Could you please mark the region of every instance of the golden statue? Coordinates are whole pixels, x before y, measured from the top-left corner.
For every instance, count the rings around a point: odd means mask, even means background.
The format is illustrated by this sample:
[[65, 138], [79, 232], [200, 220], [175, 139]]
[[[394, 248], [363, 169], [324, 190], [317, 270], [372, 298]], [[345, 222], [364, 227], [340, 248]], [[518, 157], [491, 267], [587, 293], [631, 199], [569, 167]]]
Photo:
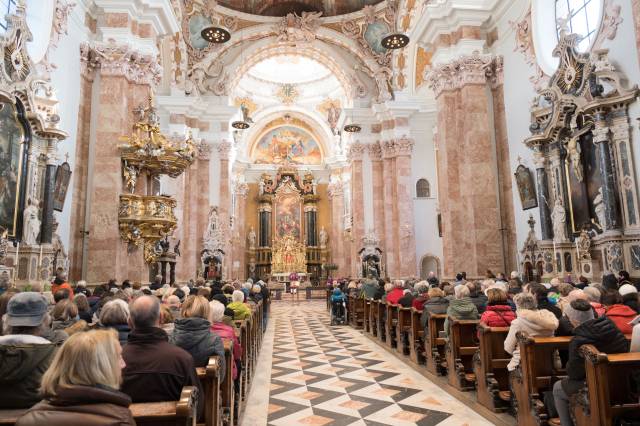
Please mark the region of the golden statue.
[[272, 262], [271, 273], [306, 273], [306, 251], [304, 245], [299, 242], [291, 235], [287, 235], [275, 241], [272, 250]]

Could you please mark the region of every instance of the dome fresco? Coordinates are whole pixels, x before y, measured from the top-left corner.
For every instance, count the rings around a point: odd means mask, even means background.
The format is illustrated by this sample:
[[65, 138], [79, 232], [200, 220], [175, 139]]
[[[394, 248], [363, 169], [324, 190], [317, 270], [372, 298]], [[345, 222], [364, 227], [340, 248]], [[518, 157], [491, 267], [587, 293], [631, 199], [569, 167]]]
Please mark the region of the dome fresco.
[[332, 16], [346, 14], [361, 10], [364, 6], [378, 4], [382, 0], [302, 0], [298, 1], [282, 0], [221, 0], [217, 3], [225, 7], [246, 13], [267, 16], [284, 16], [289, 13], [294, 12], [299, 14], [304, 11], [309, 12], [323, 12], [323, 16]]

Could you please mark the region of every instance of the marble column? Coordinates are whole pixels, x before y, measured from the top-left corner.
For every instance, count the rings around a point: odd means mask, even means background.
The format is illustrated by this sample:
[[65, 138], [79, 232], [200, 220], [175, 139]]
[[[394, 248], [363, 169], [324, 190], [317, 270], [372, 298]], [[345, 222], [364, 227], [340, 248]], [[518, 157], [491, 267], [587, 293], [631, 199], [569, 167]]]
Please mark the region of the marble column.
[[56, 150], [56, 141], [52, 139], [47, 141], [46, 163], [46, 167], [44, 179], [44, 190], [42, 210], [42, 216], [40, 238], [40, 244], [49, 244], [52, 242], [54, 217], [53, 212], [53, 204], [55, 181], [55, 177], [57, 165]]
[[396, 190], [395, 188], [398, 223], [396, 230], [399, 234], [398, 243], [398, 256], [397, 260], [398, 276], [405, 278], [417, 277], [416, 248], [414, 226], [413, 197], [413, 185], [411, 157], [414, 144], [414, 140], [407, 138], [400, 138], [395, 141], [395, 178]]
[[534, 154], [534, 162], [536, 169], [536, 177], [538, 205], [539, 210], [541, 231], [543, 240], [551, 240], [553, 237], [553, 230], [550, 211], [551, 200], [549, 198], [548, 182], [546, 168], [546, 159], [543, 152], [536, 151]]
[[628, 114], [626, 105], [621, 105], [610, 113], [612, 139], [616, 160], [616, 168], [620, 189], [623, 225], [625, 229], [636, 229], [640, 228], [640, 217], [636, 179], [634, 171], [634, 163], [631, 148], [632, 142], [631, 138]]
[[344, 242], [343, 233], [344, 217], [343, 219], [344, 207], [344, 195], [342, 186], [342, 182], [338, 177], [337, 181], [330, 183], [328, 190], [328, 195], [331, 202], [331, 237], [329, 243], [331, 250], [332, 263], [336, 264], [338, 269], [332, 273], [334, 277], [345, 275], [345, 265], [343, 247]]
[[219, 214], [220, 222], [225, 234], [225, 246], [224, 244], [225, 258], [223, 264], [223, 278], [229, 278], [232, 271], [232, 257], [228, 241], [230, 237], [230, 221], [231, 195], [229, 162], [229, 158], [232, 146], [230, 142], [226, 141], [221, 141], [216, 147], [218, 152], [220, 177], [219, 182], [220, 186], [219, 207]]
[[203, 270], [200, 257], [200, 253], [203, 248], [201, 241], [202, 237], [205, 233], [208, 225], [208, 215], [210, 207], [209, 191], [210, 169], [210, 159], [211, 145], [204, 143], [199, 146], [197, 161], [197, 192], [197, 207], [194, 213], [197, 218], [196, 234], [194, 242], [196, 249], [194, 254], [195, 268], [193, 274], [199, 272], [198, 276], [202, 276]]
[[382, 209], [384, 216], [384, 235], [381, 236], [384, 241], [386, 266], [387, 275], [393, 278], [398, 278], [397, 269], [398, 249], [396, 242], [397, 219], [394, 214], [396, 210], [394, 191], [395, 183], [395, 175], [394, 171], [395, 161], [395, 152], [393, 140], [381, 142], [383, 161], [383, 205]]
[[351, 194], [352, 229], [351, 260], [350, 270], [352, 277], [356, 277], [361, 273], [359, 263], [355, 261], [357, 258], [357, 253], [362, 247], [362, 239], [364, 236], [364, 198], [363, 175], [363, 154], [366, 146], [359, 142], [354, 142], [349, 149], [348, 157], [351, 163]]
[[621, 227], [618, 203], [616, 192], [616, 184], [609, 137], [610, 130], [606, 122], [606, 118], [604, 113], [598, 113], [595, 117], [595, 127], [593, 131], [593, 141], [597, 148], [598, 162], [599, 169], [602, 177], [602, 187], [603, 201], [605, 209], [605, 218], [606, 224], [602, 227], [607, 231], [617, 230]]
[[379, 241], [385, 257], [386, 257], [386, 247], [384, 243], [385, 230], [384, 211], [384, 196], [383, 192], [384, 184], [383, 171], [382, 150], [379, 141], [368, 145], [368, 153], [371, 161], [372, 175], [372, 189], [371, 187], [373, 202], [373, 231], [376, 237]]
[[248, 232], [250, 231], [246, 229], [246, 220], [245, 213], [247, 209], [246, 202], [247, 204], [248, 185], [244, 182], [237, 182], [234, 188], [235, 196], [235, 203], [234, 226], [236, 230], [235, 235], [232, 252], [233, 252], [233, 262], [239, 262], [239, 267], [233, 270], [235, 278], [242, 279], [246, 278], [246, 261], [245, 257], [247, 246]]

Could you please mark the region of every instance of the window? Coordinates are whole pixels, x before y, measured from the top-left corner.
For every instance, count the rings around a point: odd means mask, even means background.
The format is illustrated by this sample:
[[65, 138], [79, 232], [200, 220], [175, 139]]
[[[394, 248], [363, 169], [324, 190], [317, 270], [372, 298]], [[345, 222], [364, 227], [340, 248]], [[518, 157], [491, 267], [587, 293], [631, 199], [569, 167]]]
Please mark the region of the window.
[[560, 31], [560, 20], [566, 20], [566, 26], [571, 33], [579, 34], [581, 37], [578, 42], [578, 50], [584, 52], [588, 51], [597, 35], [600, 24], [602, 12], [602, 0], [556, 0], [556, 28], [559, 35]]
[[0, 13], [2, 14], [0, 17], [0, 32], [4, 32], [7, 30], [8, 24], [5, 18], [6, 15], [15, 13], [16, 5], [16, 0], [0, 0]]
[[416, 186], [416, 197], [419, 198], [429, 198], [430, 196], [430, 185], [428, 181], [426, 179], [422, 178], [417, 181]]

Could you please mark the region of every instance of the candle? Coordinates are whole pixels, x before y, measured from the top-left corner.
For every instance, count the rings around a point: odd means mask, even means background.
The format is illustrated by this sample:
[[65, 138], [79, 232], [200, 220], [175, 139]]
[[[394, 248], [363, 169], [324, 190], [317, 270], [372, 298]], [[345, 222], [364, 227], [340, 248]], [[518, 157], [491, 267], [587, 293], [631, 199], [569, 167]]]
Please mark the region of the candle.
[[555, 265], [555, 270], [557, 271], [558, 266], [557, 261], [557, 254], [556, 243], [554, 239], [553, 244], [553, 253], [554, 251], [553, 258], [553, 265]]
[[576, 237], [575, 242], [577, 254], [578, 262], [580, 261], [580, 251], [578, 243], [578, 239]]
[[14, 265], [15, 263], [15, 273], [16, 275], [14, 279], [17, 279], [18, 274], [19, 260], [19, 249], [20, 243], [18, 242], [16, 246], [15, 260]]
[[42, 265], [43, 248], [43, 247], [41, 244], [40, 248], [39, 261], [38, 265], [41, 269]]

